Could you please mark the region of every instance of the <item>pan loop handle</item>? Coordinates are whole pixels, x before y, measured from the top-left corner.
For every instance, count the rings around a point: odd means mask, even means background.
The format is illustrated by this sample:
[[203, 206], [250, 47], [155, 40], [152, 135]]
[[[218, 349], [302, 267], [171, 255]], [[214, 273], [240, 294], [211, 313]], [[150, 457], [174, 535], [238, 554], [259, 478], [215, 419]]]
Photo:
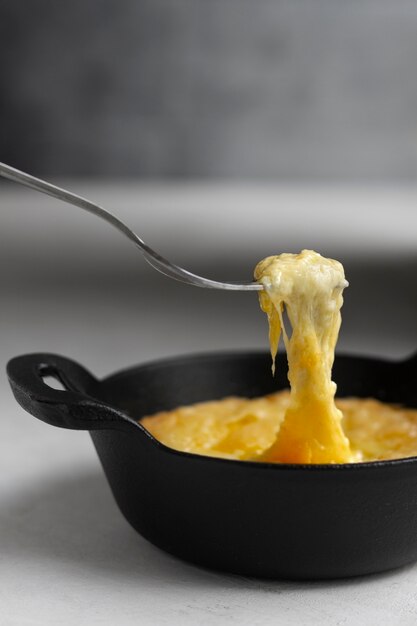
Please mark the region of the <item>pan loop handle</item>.
[[[7, 373], [13, 393], [18, 403], [28, 412], [39, 419], [54, 426], [79, 430], [116, 429], [131, 430], [137, 423], [121, 411], [96, 398], [99, 381], [83, 367], [76, 362], [67, 358], [53, 354], [38, 353], [15, 357], [7, 364]], [[61, 389], [52, 388], [45, 380], [51, 376], [60, 383]]]

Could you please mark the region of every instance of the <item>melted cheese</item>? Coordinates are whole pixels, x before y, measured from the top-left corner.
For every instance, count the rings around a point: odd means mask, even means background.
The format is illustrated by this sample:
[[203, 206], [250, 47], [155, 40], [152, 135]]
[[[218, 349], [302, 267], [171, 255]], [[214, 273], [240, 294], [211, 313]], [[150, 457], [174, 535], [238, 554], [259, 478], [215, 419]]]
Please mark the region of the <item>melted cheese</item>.
[[376, 400], [355, 398], [335, 400], [336, 385], [331, 379], [334, 353], [341, 322], [340, 310], [343, 303], [342, 290], [346, 285], [342, 264], [305, 249], [299, 255], [285, 254], [264, 259], [255, 268], [255, 278], [265, 286], [260, 295], [261, 308], [267, 313], [273, 373], [281, 333], [287, 350], [291, 389], [261, 398], [249, 399], [233, 397], [211, 402], [204, 402], [143, 418], [140, 422], [162, 443], [177, 450], [231, 459], [293, 463], [344, 463], [417, 456], [417, 411], [384, 404]]
[[[267, 450], [273, 446], [290, 403], [290, 392], [286, 390], [260, 398], [250, 399], [230, 397], [217, 401], [200, 403], [147, 417], [141, 420], [146, 429], [157, 439], [169, 447], [182, 451], [230, 459], [261, 461]], [[369, 461], [417, 456], [417, 410], [385, 404], [373, 399], [344, 398], [336, 400], [336, 406], [343, 414], [343, 428], [353, 450], [352, 461]]]
[[[335, 405], [334, 400], [336, 386], [331, 379], [331, 371], [334, 359], [334, 353], [341, 321], [340, 309], [343, 302], [342, 292], [346, 284], [343, 267], [339, 262], [325, 258], [313, 251], [305, 250], [298, 254], [285, 254], [266, 258], [258, 264], [255, 270], [255, 278], [265, 286], [260, 295], [261, 308], [267, 313], [269, 321], [271, 354], [274, 361], [282, 331], [287, 352], [291, 392], [290, 403], [275, 442], [265, 454], [264, 461], [294, 463], [342, 463], [354, 460], [347, 437], [343, 433], [341, 423], [342, 415]], [[292, 334], [284, 326], [283, 316], [284, 308], [292, 328]]]

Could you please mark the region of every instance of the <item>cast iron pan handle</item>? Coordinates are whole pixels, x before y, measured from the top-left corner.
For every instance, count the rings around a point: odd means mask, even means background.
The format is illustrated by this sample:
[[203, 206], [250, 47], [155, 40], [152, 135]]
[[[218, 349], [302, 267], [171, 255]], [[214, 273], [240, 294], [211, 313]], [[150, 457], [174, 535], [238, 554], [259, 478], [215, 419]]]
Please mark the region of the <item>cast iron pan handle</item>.
[[[136, 426], [135, 422], [124, 413], [94, 397], [99, 381], [83, 367], [74, 361], [57, 355], [40, 353], [19, 356], [12, 359], [7, 366], [9, 381], [14, 395], [18, 403], [27, 411], [39, 419], [49, 424], [60, 427], [81, 430], [90, 430], [114, 428], [126, 430]], [[63, 385], [64, 391], [52, 388], [44, 382], [44, 378], [49, 376], [55, 378]]]

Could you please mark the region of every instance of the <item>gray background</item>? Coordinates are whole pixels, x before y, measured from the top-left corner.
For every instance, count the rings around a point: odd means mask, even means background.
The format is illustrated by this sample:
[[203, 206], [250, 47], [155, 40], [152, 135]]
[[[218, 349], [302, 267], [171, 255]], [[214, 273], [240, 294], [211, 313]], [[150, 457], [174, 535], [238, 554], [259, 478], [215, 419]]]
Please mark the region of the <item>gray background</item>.
[[[341, 345], [360, 352], [367, 337], [367, 349], [380, 353], [404, 353], [417, 345], [414, 318], [417, 305], [413, 284], [417, 262], [414, 233], [416, 198], [413, 190], [417, 171], [417, 3], [404, 0], [290, 0], [75, 0], [66, 3], [49, 0], [3, 0], [0, 7], [0, 160], [58, 181], [113, 210], [164, 255], [193, 270], [218, 279], [249, 279], [257, 260], [269, 254], [311, 247], [343, 261], [352, 287], [347, 291]], [[22, 303], [24, 314], [20, 327], [49, 323], [44, 334], [36, 333], [36, 345], [43, 350], [49, 338], [59, 352], [68, 348], [60, 332], [71, 332], [70, 352], [76, 357], [89, 339], [77, 340], [83, 318], [102, 336], [88, 343], [93, 354], [110, 345], [115, 366], [150, 356], [198, 349], [265, 345], [265, 329], [255, 303], [245, 295], [209, 293], [170, 283], [149, 269], [135, 250], [107, 226], [75, 209], [4, 182], [0, 184], [2, 246], [0, 250], [0, 287], [10, 310], [8, 324], [20, 319]], [[120, 347], [120, 362], [115, 360], [115, 343]], [[155, 301], [160, 312], [150, 312]]]
[[154, 177], [220, 177], [305, 180], [415, 180], [417, 167], [417, 4], [412, 0], [125, 0], [74, 0], [65, 3], [54, 0], [2, 0], [0, 7], [0, 159], [41, 174], [60, 175]]

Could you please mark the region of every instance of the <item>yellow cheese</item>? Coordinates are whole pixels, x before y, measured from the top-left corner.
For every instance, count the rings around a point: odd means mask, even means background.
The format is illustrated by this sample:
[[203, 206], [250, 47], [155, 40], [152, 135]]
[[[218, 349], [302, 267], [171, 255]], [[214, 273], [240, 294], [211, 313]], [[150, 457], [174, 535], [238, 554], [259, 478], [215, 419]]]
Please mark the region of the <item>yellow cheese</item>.
[[340, 310], [343, 303], [342, 289], [347, 285], [342, 264], [305, 249], [299, 254], [283, 254], [265, 259], [256, 266], [254, 277], [265, 285], [260, 295], [261, 308], [268, 314], [270, 346], [274, 370], [279, 341], [282, 333], [288, 356], [290, 389], [261, 398], [249, 399], [232, 397], [212, 402], [204, 402], [143, 418], [141, 422], [156, 438], [166, 445], [181, 451], [232, 459], [288, 463], [346, 463], [417, 456], [417, 411], [384, 404], [373, 399], [352, 398], [335, 400], [336, 385], [331, 379], [334, 353], [341, 322]]
[[[182, 451], [223, 458], [260, 461], [266, 452], [273, 445], [290, 402], [290, 392], [286, 390], [260, 398], [250, 399], [230, 397], [217, 401], [200, 403], [147, 417], [141, 420], [146, 429], [157, 439], [169, 447]], [[345, 398], [336, 400], [336, 407], [343, 412], [343, 429], [353, 449], [352, 461], [369, 461], [417, 456], [417, 410], [385, 404], [373, 399]]]
[[[264, 461], [294, 463], [342, 463], [354, 460], [348, 440], [341, 427], [342, 414], [336, 407], [334, 401], [336, 386], [331, 379], [331, 371], [334, 359], [334, 353], [341, 321], [340, 311], [343, 301], [342, 293], [346, 283], [343, 267], [339, 262], [325, 258], [313, 251], [305, 250], [298, 254], [283, 254], [266, 258], [258, 264], [255, 270], [255, 278], [265, 286], [260, 295], [261, 308], [267, 313], [270, 327], [270, 344], [273, 361], [276, 354], [281, 331], [283, 335], [287, 353], [291, 391], [290, 402], [276, 440], [264, 456]], [[285, 328], [283, 317], [285, 309], [292, 330]]]

